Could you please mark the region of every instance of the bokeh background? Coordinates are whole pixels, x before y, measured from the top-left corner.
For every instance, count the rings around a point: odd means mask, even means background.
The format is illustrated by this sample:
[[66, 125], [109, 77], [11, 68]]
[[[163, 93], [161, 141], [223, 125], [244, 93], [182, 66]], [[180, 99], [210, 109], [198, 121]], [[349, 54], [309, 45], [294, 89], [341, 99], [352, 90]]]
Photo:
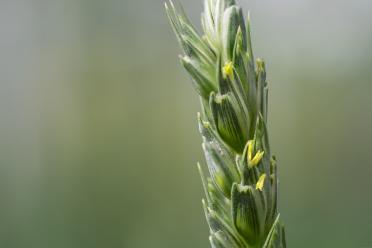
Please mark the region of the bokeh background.
[[[166, 19], [162, 0], [105, 0], [0, 0], [0, 247], [7, 248], [173, 248], [208, 247], [208, 232], [201, 206], [202, 190], [195, 164], [203, 160], [196, 120], [198, 101], [187, 75], [178, 63], [179, 47]], [[372, 119], [372, 2], [367, 0], [240, 0], [240, 4], [252, 14], [254, 53], [267, 61], [270, 88], [269, 125], [272, 147], [280, 161], [280, 210], [286, 225], [288, 246], [297, 248], [346, 247], [372, 247], [372, 165], [371, 161]], [[183, 5], [198, 28], [202, 5], [201, 0], [184, 0]]]

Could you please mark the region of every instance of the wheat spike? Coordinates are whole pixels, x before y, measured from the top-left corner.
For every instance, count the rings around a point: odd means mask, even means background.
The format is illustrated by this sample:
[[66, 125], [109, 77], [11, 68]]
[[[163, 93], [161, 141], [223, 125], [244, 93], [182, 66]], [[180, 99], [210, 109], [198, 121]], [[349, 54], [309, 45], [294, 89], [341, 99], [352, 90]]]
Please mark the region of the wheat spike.
[[203, 139], [202, 147], [205, 155], [209, 176], [205, 177], [202, 170], [198, 164], [206, 196], [203, 205], [210, 232], [209, 240], [213, 248], [286, 248], [284, 227], [281, 223], [277, 207], [278, 183], [276, 158], [271, 155], [266, 125], [267, 121], [268, 93], [265, 64], [262, 59], [254, 60], [251, 39], [250, 20], [245, 21], [242, 10], [233, 0], [205, 0], [202, 18], [202, 25], [204, 34], [200, 36], [189, 20], [181, 7], [176, 9], [172, 1], [165, 4], [167, 14], [184, 54], [180, 57], [181, 63], [190, 75], [194, 86], [200, 97], [202, 110], [198, 115], [199, 129]]

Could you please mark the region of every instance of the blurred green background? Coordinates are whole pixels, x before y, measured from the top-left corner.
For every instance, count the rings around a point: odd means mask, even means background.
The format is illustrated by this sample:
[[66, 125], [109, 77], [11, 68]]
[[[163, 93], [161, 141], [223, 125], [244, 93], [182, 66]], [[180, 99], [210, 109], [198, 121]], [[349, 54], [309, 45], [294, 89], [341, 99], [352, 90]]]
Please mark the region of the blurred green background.
[[[0, 247], [9, 248], [166, 248], [208, 247], [208, 232], [201, 206], [202, 190], [195, 164], [203, 159], [195, 114], [199, 109], [198, 100], [187, 75], [178, 63], [179, 48], [165, 16], [162, 0], [102, 0], [1, 0], [0, 8]], [[269, 125], [272, 147], [280, 161], [280, 210], [285, 221], [289, 247], [372, 247], [372, 165], [371, 161], [372, 91], [372, 2], [367, 0], [264, 0], [240, 0], [240, 4], [251, 13], [255, 54], [266, 59], [270, 88]], [[184, 5], [194, 23], [198, 24], [202, 5], [201, 0], [184, 0]]]

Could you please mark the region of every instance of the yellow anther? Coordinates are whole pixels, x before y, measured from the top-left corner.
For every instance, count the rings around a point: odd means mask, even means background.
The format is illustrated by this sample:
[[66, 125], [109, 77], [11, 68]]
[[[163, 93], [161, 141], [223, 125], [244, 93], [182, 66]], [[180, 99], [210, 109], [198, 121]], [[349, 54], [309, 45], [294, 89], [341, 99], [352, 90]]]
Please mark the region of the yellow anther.
[[258, 151], [254, 157], [250, 162], [251, 162], [252, 166], [256, 166], [261, 160], [264, 154], [264, 151]]
[[233, 75], [234, 69], [233, 62], [229, 61], [231, 62], [226, 62], [223, 68], [223, 74], [225, 78], [228, 77], [233, 77], [234, 73]]
[[252, 159], [253, 145], [253, 140], [249, 140], [251, 141], [248, 141], [248, 160], [251, 161]]
[[256, 189], [257, 189], [261, 191], [263, 190], [265, 180], [266, 176], [266, 174], [262, 174], [256, 184]]
[[252, 167], [257, 165], [261, 160], [264, 154], [264, 151], [258, 151], [253, 158], [252, 152], [253, 154], [253, 140], [249, 140], [251, 141], [248, 141], [248, 152], [247, 156], [248, 156], [249, 165], [252, 166]]

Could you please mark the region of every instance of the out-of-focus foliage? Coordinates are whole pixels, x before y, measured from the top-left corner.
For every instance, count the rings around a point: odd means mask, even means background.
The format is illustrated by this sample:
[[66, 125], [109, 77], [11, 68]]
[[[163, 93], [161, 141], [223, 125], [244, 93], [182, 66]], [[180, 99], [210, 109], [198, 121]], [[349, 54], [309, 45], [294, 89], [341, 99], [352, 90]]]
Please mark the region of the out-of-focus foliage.
[[[81, 0], [6, 0], [0, 2], [0, 203], [0, 248], [86, 248], [208, 247], [208, 232], [199, 200], [203, 194], [194, 162], [203, 160], [196, 120], [195, 114], [199, 109], [199, 101], [174, 55], [180, 51], [167, 21], [162, 0], [111, 0], [103, 1]], [[279, 157], [280, 196], [279, 209], [286, 225], [288, 247], [371, 247], [372, 215], [368, 214], [372, 208], [370, 147], [372, 119], [372, 70], [371, 2], [364, 0], [299, 1], [283, 0], [239, 0], [239, 4], [251, 13], [255, 53], [265, 58], [270, 86], [270, 105], [268, 122], [272, 149]], [[193, 23], [200, 21], [199, 10], [203, 7], [200, 0], [188, 0], [183, 3]]]

